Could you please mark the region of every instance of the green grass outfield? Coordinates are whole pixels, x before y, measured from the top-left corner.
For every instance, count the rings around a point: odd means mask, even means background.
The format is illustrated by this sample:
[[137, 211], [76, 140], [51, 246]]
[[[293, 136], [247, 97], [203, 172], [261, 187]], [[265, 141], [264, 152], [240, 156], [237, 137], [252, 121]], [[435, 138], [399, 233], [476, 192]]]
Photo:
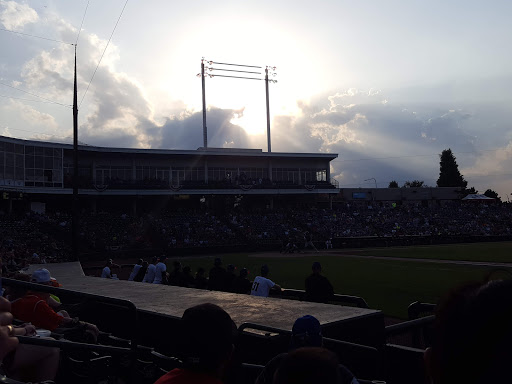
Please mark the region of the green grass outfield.
[[[315, 261], [321, 262], [324, 274], [332, 283], [336, 293], [360, 296], [366, 300], [371, 308], [380, 309], [387, 315], [407, 319], [407, 307], [411, 302], [417, 301], [436, 303], [440, 297], [451, 289], [467, 281], [482, 279], [495, 268], [479, 266], [410, 261], [406, 258], [415, 258], [499, 262], [511, 262], [510, 267], [512, 271], [512, 243], [480, 243], [419, 247], [388, 248], [356, 250], [341, 250], [337, 253], [321, 252], [317, 254], [295, 255], [281, 255], [274, 253], [254, 255], [248, 254], [230, 254], [222, 256], [224, 265], [233, 264], [239, 269], [245, 267], [249, 269], [251, 279], [258, 275], [261, 264], [267, 264], [270, 268], [270, 278], [285, 288], [304, 289], [304, 279], [310, 272], [311, 264]], [[208, 272], [213, 263], [214, 256], [202, 257], [179, 258], [183, 265], [189, 265], [195, 273], [197, 267], [203, 267]], [[351, 257], [350, 254], [363, 256], [400, 257], [405, 260], [390, 260], [359, 257]], [[166, 263], [171, 267], [173, 258]]]

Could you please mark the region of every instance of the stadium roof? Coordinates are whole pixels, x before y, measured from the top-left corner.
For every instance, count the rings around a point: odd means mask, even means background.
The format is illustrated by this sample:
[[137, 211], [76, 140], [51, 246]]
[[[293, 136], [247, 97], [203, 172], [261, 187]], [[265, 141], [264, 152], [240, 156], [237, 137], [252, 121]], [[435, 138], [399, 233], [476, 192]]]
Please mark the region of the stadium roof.
[[[323, 158], [331, 160], [337, 158], [339, 154], [331, 153], [303, 153], [281, 152], [264, 152], [260, 149], [226, 148], [203, 148], [201, 147], [196, 150], [155, 149], [127, 148], [106, 147], [83, 145], [79, 145], [79, 150], [81, 151], [110, 153], [114, 152], [121, 153], [140, 153], [160, 155], [204, 155], [213, 156], [217, 155], [222, 156], [242, 156], [240, 155], [259, 157], [290, 157], [295, 158], [299, 157], [306, 158]], [[73, 146], [70, 144], [32, 140], [27, 140], [0, 136], [1, 141], [25, 145], [31, 145], [72, 150]]]

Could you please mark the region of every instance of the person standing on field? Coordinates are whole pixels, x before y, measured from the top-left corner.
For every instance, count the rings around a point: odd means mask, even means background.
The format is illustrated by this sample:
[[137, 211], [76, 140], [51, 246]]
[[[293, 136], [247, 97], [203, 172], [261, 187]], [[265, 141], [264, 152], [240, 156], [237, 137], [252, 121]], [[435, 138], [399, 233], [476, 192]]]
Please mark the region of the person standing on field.
[[279, 292], [281, 291], [281, 287], [266, 277], [269, 275], [269, 268], [266, 264], [261, 267], [261, 276], [257, 276], [254, 280], [251, 291], [252, 296], [268, 297], [271, 289]]

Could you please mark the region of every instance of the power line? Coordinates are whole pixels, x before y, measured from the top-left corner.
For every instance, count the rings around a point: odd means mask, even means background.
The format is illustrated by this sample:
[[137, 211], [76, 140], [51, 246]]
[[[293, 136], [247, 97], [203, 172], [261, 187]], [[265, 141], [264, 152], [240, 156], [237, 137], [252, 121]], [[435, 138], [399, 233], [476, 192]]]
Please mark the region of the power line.
[[21, 35], [27, 36], [31, 37], [45, 40], [49, 41], [56, 42], [69, 45], [75, 45], [75, 44], [59, 40], [53, 39], [35, 35], [25, 33], [21, 32], [14, 31], [2, 28], [0, 28], [1, 31], [3, 31]]
[[80, 27], [78, 31], [78, 33], [75, 45], [75, 47], [78, 43], [79, 37], [82, 29], [83, 23], [84, 22], [87, 11], [89, 4], [89, 0], [88, 0], [84, 14], [82, 20]]
[[5, 86], [28, 94], [32, 96], [37, 97], [51, 103], [67, 107], [71, 106], [70, 105], [57, 102], [44, 97], [28, 91], [6, 84], [2, 82], [0, 82], [0, 85], [4, 85]]
[[79, 105], [80, 107], [85, 97], [92, 82], [104, 55], [112, 38], [114, 33], [121, 18], [123, 14], [125, 8], [128, 2], [128, 0], [126, 0], [121, 12], [112, 32], [103, 52], [92, 76], [84, 94]]
[[[16, 97], [5, 95], [0, 95], [0, 97], [12, 99], [19, 100], [27, 101], [31, 102], [35, 102], [51, 104], [55, 104], [55, 102], [50, 101], [38, 100], [28, 99]], [[71, 108], [72, 106], [70, 105], [65, 106]]]
[[210, 61], [207, 63], [214, 64], [225, 65], [241, 67], [253, 68], [257, 68], [261, 69], [263, 68], [259, 66], [247, 65], [242, 65], [229, 63], [225, 63], [219, 62]]

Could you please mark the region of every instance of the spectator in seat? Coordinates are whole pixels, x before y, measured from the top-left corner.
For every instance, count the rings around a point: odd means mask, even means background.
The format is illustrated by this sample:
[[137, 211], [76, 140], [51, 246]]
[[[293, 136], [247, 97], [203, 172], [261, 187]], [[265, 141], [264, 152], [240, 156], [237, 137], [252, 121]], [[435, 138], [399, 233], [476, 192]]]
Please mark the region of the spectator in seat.
[[191, 288], [195, 287], [195, 280], [191, 273], [191, 269], [190, 266], [185, 266], [183, 269], [183, 286], [186, 287]]
[[329, 281], [325, 276], [321, 275], [322, 269], [320, 262], [314, 262], [312, 265], [312, 274], [305, 279], [305, 298], [307, 301], [320, 302], [326, 303], [333, 297], [334, 293], [333, 287]]
[[178, 286], [183, 286], [184, 281], [183, 280], [182, 266], [180, 262], [178, 261], [174, 261], [173, 264], [173, 271], [170, 272], [169, 277], [169, 282], [168, 280], [169, 285]]
[[106, 264], [102, 271], [101, 277], [104, 278], [119, 280], [116, 274], [112, 274], [112, 269], [116, 264], [113, 263], [112, 259], [109, 259]]
[[189, 384], [193, 383], [210, 384], [223, 384], [227, 376], [234, 353], [234, 340], [236, 327], [230, 316], [221, 308], [215, 305], [207, 303], [192, 307], [185, 311], [180, 322], [180, 337], [178, 341], [180, 356], [184, 364], [182, 368], [172, 370], [160, 378], [155, 384]]
[[163, 254], [159, 259], [159, 260], [155, 267], [155, 276], [153, 282], [153, 284], [165, 284], [167, 279], [167, 274], [166, 270], [167, 268], [165, 262], [167, 257]]
[[208, 289], [220, 291], [224, 289], [226, 270], [222, 266], [222, 260], [219, 258], [215, 258], [214, 263], [214, 267], [210, 269], [208, 285]]
[[[19, 320], [32, 323], [35, 327], [50, 330], [50, 331], [63, 334], [71, 339], [71, 337], [79, 341], [96, 343], [99, 331], [95, 325], [80, 321], [76, 318], [65, 317], [62, 313], [56, 313], [48, 304], [50, 293], [28, 291], [22, 297], [12, 300], [11, 305], [13, 315]], [[43, 268], [33, 272], [31, 281], [37, 283], [45, 285], [51, 285], [51, 276], [48, 270]]]
[[229, 292], [231, 292], [231, 288], [236, 277], [235, 272], [236, 267], [232, 264], [229, 264], [226, 269], [226, 272], [224, 284], [224, 291]]
[[312, 383], [333, 384], [339, 384], [343, 382], [340, 376], [339, 365], [337, 357], [333, 352], [323, 348], [308, 348], [301, 348], [289, 353], [282, 361], [274, 377], [273, 384], [308, 384]]
[[134, 281], [138, 282], [142, 282], [146, 274], [148, 267], [148, 263], [147, 261], [143, 261], [141, 267], [134, 278]]
[[139, 271], [142, 267], [143, 261], [142, 259], [139, 259], [137, 263], [135, 264], [133, 269], [128, 279], [130, 281], [134, 281], [135, 278]]
[[232, 292], [242, 294], [250, 294], [252, 286], [251, 282], [248, 278], [248, 271], [246, 268], [242, 268], [238, 277], [237, 276], [233, 282], [232, 288]]
[[[306, 315], [296, 320], [292, 328], [292, 334], [290, 344], [289, 353], [282, 353], [273, 358], [264, 368], [256, 380], [255, 384], [271, 384], [276, 376], [276, 372], [286, 360], [289, 354], [305, 349], [313, 349], [323, 350], [323, 337], [321, 331], [321, 326], [318, 320], [314, 317], [310, 315]], [[358, 384], [357, 380], [354, 376], [345, 366], [338, 364], [336, 359], [336, 366], [338, 371], [337, 376], [340, 380], [336, 383], [343, 384]], [[311, 381], [305, 381], [305, 383], [319, 383], [324, 381], [311, 379]], [[296, 381], [300, 383], [304, 381]]]
[[155, 277], [156, 265], [158, 262], [158, 257], [156, 256], [154, 256], [151, 261], [151, 264], [149, 264], [147, 269], [146, 274], [144, 277], [143, 282], [149, 283], [153, 283]]
[[208, 280], [205, 276], [205, 272], [204, 268], [201, 267], [197, 269], [196, 274], [194, 281], [195, 288], [200, 289], [207, 289], [208, 287]]
[[510, 363], [512, 359], [512, 327], [512, 280], [495, 280], [484, 284], [478, 283], [467, 284], [453, 291], [439, 303], [436, 309], [436, 318], [434, 326], [434, 340], [431, 347], [425, 351], [425, 364], [428, 376], [433, 384], [446, 384], [457, 383], [472, 384], [495, 383], [507, 383], [512, 382], [512, 373], [510, 369]]
[[281, 287], [269, 279], [268, 280], [268, 276], [270, 271], [268, 265], [263, 265], [261, 268], [261, 276], [257, 276], [254, 280], [251, 290], [251, 295], [253, 296], [268, 297], [271, 290], [279, 292], [281, 291]]

